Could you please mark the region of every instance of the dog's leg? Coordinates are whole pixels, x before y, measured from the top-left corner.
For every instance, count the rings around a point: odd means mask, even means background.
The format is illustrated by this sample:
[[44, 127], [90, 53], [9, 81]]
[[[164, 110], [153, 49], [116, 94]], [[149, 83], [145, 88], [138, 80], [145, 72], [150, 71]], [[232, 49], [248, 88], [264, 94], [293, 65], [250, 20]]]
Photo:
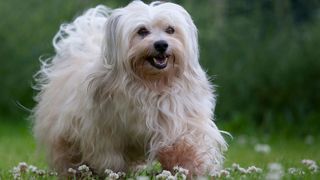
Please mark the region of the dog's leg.
[[202, 158], [200, 158], [200, 154], [198, 154], [197, 149], [197, 148], [183, 140], [164, 148], [159, 151], [157, 156], [159, 161], [162, 165], [164, 169], [172, 171], [174, 166], [179, 166], [189, 170], [189, 177], [193, 175], [193, 174], [200, 175], [204, 173], [203, 171], [204, 171], [202, 166], [203, 162]]
[[51, 153], [51, 165], [59, 174], [59, 176], [66, 176], [64, 177], [72, 176], [72, 174], [68, 173], [68, 168], [72, 168], [76, 169], [82, 162], [81, 155], [78, 148], [77, 148], [76, 144], [71, 143], [64, 139], [64, 138], [60, 138], [54, 142], [52, 146]]

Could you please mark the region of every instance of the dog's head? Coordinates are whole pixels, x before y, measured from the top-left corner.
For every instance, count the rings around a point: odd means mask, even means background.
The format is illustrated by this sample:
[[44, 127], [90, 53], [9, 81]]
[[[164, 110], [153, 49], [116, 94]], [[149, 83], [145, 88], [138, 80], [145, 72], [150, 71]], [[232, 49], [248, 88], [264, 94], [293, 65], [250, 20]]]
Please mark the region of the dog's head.
[[171, 3], [155, 2], [147, 5], [140, 1], [134, 1], [127, 6], [113, 11], [106, 24], [105, 49], [105, 63], [114, 67], [118, 71], [122, 71], [130, 77], [137, 79], [150, 87], [161, 88], [170, 85], [171, 82], [189, 68], [198, 65], [198, 56], [197, 31], [190, 16], [181, 6]]

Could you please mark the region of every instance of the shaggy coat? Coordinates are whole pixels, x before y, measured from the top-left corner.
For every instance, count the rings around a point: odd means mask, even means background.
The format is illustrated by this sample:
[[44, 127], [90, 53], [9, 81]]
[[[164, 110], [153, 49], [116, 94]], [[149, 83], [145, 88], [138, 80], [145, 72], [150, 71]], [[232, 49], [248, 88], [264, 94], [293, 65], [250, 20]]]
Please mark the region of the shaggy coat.
[[[170, 170], [173, 166], [178, 165], [188, 169], [194, 174], [199, 175], [212, 172], [221, 168], [223, 160], [222, 152], [226, 149], [226, 143], [213, 121], [213, 112], [215, 104], [215, 97], [213, 93], [213, 88], [200, 65], [198, 59], [199, 55], [198, 51], [197, 30], [190, 16], [181, 6], [171, 3], [165, 3], [155, 2], [147, 5], [140, 1], [134, 1], [125, 7], [113, 10], [101, 5], [88, 10], [69, 24], [62, 24], [53, 41], [53, 45], [56, 53], [54, 57], [44, 61], [41, 69], [36, 76], [38, 94], [36, 97], [37, 105], [34, 110], [34, 134], [40, 145], [45, 147], [51, 167], [63, 175], [67, 173], [68, 168], [86, 164], [97, 174], [102, 175], [106, 168], [116, 171], [126, 171], [132, 166], [142, 161], [151, 162], [158, 159], [165, 168]], [[168, 44], [165, 60], [159, 58], [153, 44], [160, 39], [164, 39]], [[167, 63], [164, 69], [154, 68], [150, 62], [150, 57], [156, 63]]]

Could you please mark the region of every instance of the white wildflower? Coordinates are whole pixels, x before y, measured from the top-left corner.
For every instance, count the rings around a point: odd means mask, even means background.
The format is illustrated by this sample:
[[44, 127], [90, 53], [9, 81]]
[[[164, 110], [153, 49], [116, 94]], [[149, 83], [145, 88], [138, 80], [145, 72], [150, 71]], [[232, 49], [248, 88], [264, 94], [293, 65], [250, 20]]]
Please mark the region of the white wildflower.
[[36, 173], [38, 169], [36, 166], [30, 165], [29, 164], [28, 170], [33, 173]]
[[266, 179], [269, 180], [278, 180], [282, 178], [284, 174], [283, 168], [281, 164], [277, 163], [270, 163], [268, 166], [269, 172], [267, 174]]
[[313, 160], [308, 159], [304, 159], [300, 162], [303, 164], [307, 166], [310, 166], [315, 164], [317, 163]]
[[267, 154], [270, 153], [271, 149], [269, 145], [265, 144], [256, 144], [254, 148], [255, 151], [259, 153]]
[[313, 164], [309, 166], [308, 169], [314, 173], [318, 172], [319, 168], [316, 164]]
[[220, 178], [221, 177], [229, 177], [230, 176], [230, 172], [226, 170], [221, 170], [219, 173], [218, 177]]
[[166, 170], [163, 170], [161, 173], [156, 176], [156, 179], [160, 179], [158, 180], [162, 179], [166, 179], [170, 176], [172, 176], [171, 172]]
[[242, 174], [247, 174], [247, 170], [239, 166], [241, 165], [234, 163], [232, 165], [234, 171], [239, 172]]
[[77, 172], [75, 169], [71, 168], [69, 168], [68, 171], [68, 173], [75, 175]]
[[89, 167], [85, 165], [82, 165], [78, 167], [78, 170], [81, 172], [89, 172], [90, 171]]
[[247, 168], [247, 172], [250, 173], [262, 173], [262, 169], [255, 166], [251, 166]]
[[13, 169], [11, 171], [12, 174], [20, 174], [20, 169], [17, 167], [13, 167]]
[[302, 175], [306, 173], [300, 169], [296, 168], [292, 168], [294, 167], [288, 169], [288, 173], [292, 175]]
[[49, 176], [58, 176], [58, 173], [54, 171], [50, 171], [52, 172], [49, 172]]
[[117, 173], [111, 172], [113, 173], [110, 173], [106, 179], [110, 180], [114, 180], [119, 179], [119, 175]]
[[110, 169], [106, 169], [104, 173], [108, 175], [114, 172]]
[[42, 176], [45, 175], [46, 171], [45, 173], [45, 170], [42, 170], [40, 169], [36, 171], [36, 173], [38, 176]]
[[163, 170], [161, 174], [163, 174], [164, 176], [168, 176], [167, 177], [172, 175], [170, 171], [164, 170]]
[[302, 164], [306, 165], [311, 172], [314, 173], [318, 172], [319, 168], [315, 161], [313, 160], [307, 159], [305, 159], [301, 161], [302, 163]]
[[13, 174], [13, 176], [14, 180], [20, 180], [21, 178], [21, 174], [19, 173], [15, 174]]
[[18, 166], [20, 173], [24, 173], [28, 172], [28, 167], [27, 163], [23, 162], [20, 162], [18, 165]]
[[188, 169], [185, 169], [179, 166], [176, 166], [172, 169], [177, 173], [188, 175], [189, 171]]

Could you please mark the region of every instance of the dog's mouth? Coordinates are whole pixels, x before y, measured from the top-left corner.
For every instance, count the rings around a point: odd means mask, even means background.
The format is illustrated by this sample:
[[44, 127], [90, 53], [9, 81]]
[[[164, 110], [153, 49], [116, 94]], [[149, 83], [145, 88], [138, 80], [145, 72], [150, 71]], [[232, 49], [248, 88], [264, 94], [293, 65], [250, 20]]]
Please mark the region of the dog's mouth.
[[163, 54], [159, 54], [157, 55], [148, 57], [147, 60], [152, 66], [158, 69], [163, 69], [167, 67], [169, 57], [171, 56], [169, 55]]

